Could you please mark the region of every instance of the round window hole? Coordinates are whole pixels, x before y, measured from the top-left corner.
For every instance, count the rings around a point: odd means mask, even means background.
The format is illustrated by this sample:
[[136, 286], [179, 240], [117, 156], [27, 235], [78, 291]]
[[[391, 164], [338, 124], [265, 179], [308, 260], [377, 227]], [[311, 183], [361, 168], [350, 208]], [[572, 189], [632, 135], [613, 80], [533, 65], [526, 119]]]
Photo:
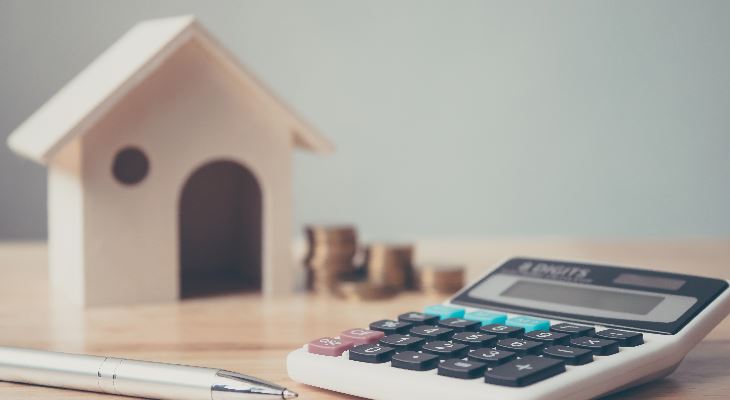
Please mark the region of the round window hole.
[[149, 161], [147, 157], [141, 149], [134, 147], [128, 147], [119, 151], [116, 155], [113, 162], [112, 171], [115, 178], [120, 182], [127, 185], [132, 185], [141, 182], [147, 175], [149, 171]]

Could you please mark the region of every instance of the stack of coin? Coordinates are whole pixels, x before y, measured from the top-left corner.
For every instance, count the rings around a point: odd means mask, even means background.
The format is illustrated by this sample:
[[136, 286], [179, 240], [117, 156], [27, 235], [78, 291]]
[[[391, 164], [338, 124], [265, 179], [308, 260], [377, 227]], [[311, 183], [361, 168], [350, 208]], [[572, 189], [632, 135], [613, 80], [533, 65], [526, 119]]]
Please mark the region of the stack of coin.
[[399, 292], [397, 290], [377, 285], [367, 281], [342, 281], [338, 288], [337, 295], [345, 300], [354, 301], [364, 301], [381, 300], [393, 297]]
[[413, 248], [411, 245], [398, 244], [381, 244], [373, 244], [368, 247], [366, 257], [366, 264], [368, 280], [373, 285], [389, 289], [400, 290], [408, 289], [412, 286], [413, 278], [412, 260]]
[[318, 293], [327, 294], [335, 293], [340, 280], [345, 276], [354, 274], [353, 257], [357, 250], [357, 236], [355, 228], [349, 225], [311, 225], [304, 228], [308, 240], [309, 250], [305, 260], [305, 266], [307, 270], [307, 288]]
[[418, 265], [415, 269], [415, 284], [416, 288], [426, 293], [447, 294], [452, 294], [458, 291], [464, 286], [465, 278], [465, 269], [462, 265], [450, 264], [425, 263]]

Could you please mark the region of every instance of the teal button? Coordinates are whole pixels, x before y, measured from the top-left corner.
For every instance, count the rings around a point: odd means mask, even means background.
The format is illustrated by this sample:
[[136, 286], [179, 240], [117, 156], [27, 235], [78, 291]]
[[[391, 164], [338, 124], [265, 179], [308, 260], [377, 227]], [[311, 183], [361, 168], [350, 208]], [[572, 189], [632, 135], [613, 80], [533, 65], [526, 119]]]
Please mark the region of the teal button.
[[431, 305], [424, 308], [424, 313], [428, 314], [437, 315], [442, 319], [451, 318], [461, 318], [464, 316], [465, 310], [462, 308], [453, 307], [441, 305]]
[[525, 329], [525, 332], [528, 332], [536, 330], [550, 330], [550, 321], [531, 317], [519, 316], [508, 319], [505, 324], [509, 326], [517, 327], [521, 327]]
[[467, 320], [475, 321], [479, 321], [482, 325], [495, 324], [504, 324], [508, 315], [489, 311], [473, 311], [465, 314], [463, 318]]

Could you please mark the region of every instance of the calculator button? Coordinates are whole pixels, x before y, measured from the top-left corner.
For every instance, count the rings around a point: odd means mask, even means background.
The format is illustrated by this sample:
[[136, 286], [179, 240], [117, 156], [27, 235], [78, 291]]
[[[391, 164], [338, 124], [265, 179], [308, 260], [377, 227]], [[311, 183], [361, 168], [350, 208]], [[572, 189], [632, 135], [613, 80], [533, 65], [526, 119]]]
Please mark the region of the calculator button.
[[522, 316], [510, 318], [504, 323], [509, 326], [518, 327], [524, 328], [526, 332], [537, 330], [550, 330], [550, 322], [547, 320], [530, 317]]
[[424, 325], [422, 326], [417, 326], [410, 329], [410, 334], [416, 336], [423, 338], [427, 340], [444, 340], [449, 339], [454, 331], [448, 328], [440, 327], [428, 326]]
[[572, 337], [590, 336], [595, 333], [595, 329], [590, 326], [581, 325], [569, 323], [561, 323], [551, 326], [550, 329], [551, 331], [569, 334]]
[[643, 335], [641, 333], [624, 331], [613, 329], [609, 329], [601, 331], [594, 333], [596, 337], [617, 341], [620, 347], [634, 347], [640, 345], [644, 343], [643, 339]]
[[441, 359], [456, 358], [461, 358], [465, 357], [468, 351], [468, 347], [462, 344], [443, 341], [432, 341], [434, 342], [429, 342], [423, 345], [422, 352], [438, 355]]
[[591, 350], [559, 345], [545, 348], [543, 351], [544, 355], [565, 361], [569, 365], [583, 365], [593, 361], [593, 354]]
[[474, 361], [466, 361], [459, 359], [449, 359], [439, 364], [438, 369], [438, 375], [462, 379], [473, 379], [482, 377], [487, 367], [485, 363]]
[[500, 339], [512, 337], [520, 337], [525, 332], [524, 328], [518, 327], [513, 327], [501, 324], [490, 324], [480, 328], [480, 332], [490, 334], [496, 335]]
[[559, 360], [550, 358], [533, 356], [528, 356], [510, 362], [495, 368], [485, 373], [485, 382], [498, 385], [517, 387], [526, 386], [565, 372], [565, 366], [564, 362]]
[[510, 338], [498, 341], [496, 345], [498, 349], [503, 349], [509, 351], [515, 352], [521, 355], [538, 353], [543, 346], [543, 344], [539, 342], [530, 341], [522, 339]]
[[619, 351], [619, 346], [617, 341], [592, 337], [580, 337], [578, 338], [571, 339], [570, 344], [571, 346], [583, 348], [591, 350], [595, 355], [604, 356], [614, 354]]
[[551, 345], [566, 344], [569, 342], [570, 336], [564, 333], [554, 332], [542, 330], [536, 330], [524, 334], [524, 338], [529, 340], [541, 342], [545, 345]]
[[375, 330], [383, 332], [387, 335], [388, 334], [405, 333], [412, 327], [412, 324], [406, 322], [402, 322], [391, 320], [382, 320], [371, 323], [369, 327], [371, 330]]
[[438, 316], [442, 319], [451, 318], [460, 318], [464, 316], [465, 310], [462, 308], [448, 306], [442, 305], [433, 305], [424, 308], [424, 313]]
[[364, 344], [353, 347], [349, 352], [349, 359], [351, 360], [370, 363], [383, 363], [388, 362], [395, 353], [395, 348], [384, 346], [377, 344]]
[[307, 347], [309, 353], [310, 353], [328, 356], [341, 356], [343, 352], [351, 348], [354, 344], [350, 343], [344, 342], [339, 339], [328, 337], [317, 339], [309, 343]]
[[404, 352], [398, 353], [392, 356], [391, 365], [393, 367], [417, 371], [426, 371], [431, 370], [437, 367], [439, 363], [439, 357], [435, 355], [426, 353], [421, 353], [413, 351], [406, 351]]
[[457, 332], [470, 331], [476, 331], [481, 325], [481, 323], [477, 321], [472, 321], [461, 318], [448, 318], [438, 322], [438, 325], [443, 327], [450, 328]]
[[355, 328], [344, 331], [340, 334], [340, 339], [344, 342], [349, 342], [355, 345], [364, 344], [370, 344], [377, 343], [385, 334], [380, 331], [359, 328]]
[[499, 313], [488, 311], [481, 310], [477, 311], [473, 311], [465, 314], [464, 319], [480, 322], [482, 325], [495, 324], [504, 324], [507, 318], [506, 314]]
[[516, 358], [517, 354], [511, 351], [497, 350], [489, 348], [482, 349], [471, 350], [468, 354], [468, 359], [485, 363], [490, 367], [494, 367], [503, 364]]
[[418, 350], [423, 343], [424, 343], [424, 339], [417, 337], [408, 336], [399, 334], [394, 334], [383, 337], [379, 342], [383, 345], [394, 348], [398, 352], [410, 350]]
[[398, 320], [402, 322], [412, 323], [414, 326], [421, 325], [435, 325], [439, 319], [438, 315], [433, 315], [417, 312], [410, 312], [399, 315]]
[[460, 332], [454, 334], [451, 338], [453, 342], [464, 344], [473, 349], [484, 347], [492, 346], [496, 340], [496, 336], [484, 333], [468, 332]]

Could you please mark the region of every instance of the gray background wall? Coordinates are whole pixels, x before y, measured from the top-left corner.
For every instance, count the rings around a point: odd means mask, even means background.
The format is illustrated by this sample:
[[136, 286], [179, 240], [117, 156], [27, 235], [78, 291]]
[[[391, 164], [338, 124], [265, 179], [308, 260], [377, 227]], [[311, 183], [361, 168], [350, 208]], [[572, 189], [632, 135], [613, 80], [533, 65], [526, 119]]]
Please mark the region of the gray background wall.
[[[338, 144], [337, 155], [322, 158], [300, 153], [295, 160], [295, 223], [316, 221], [353, 221], [370, 237], [546, 235], [632, 237], [730, 236], [730, 1], [555, 1], [551, 2], [427, 1], [141, 1], [0, 1], [0, 138], [4, 138], [42, 103], [139, 19], [194, 13], [258, 75]], [[0, 240], [45, 237], [45, 169], [16, 156], [0, 145]]]

